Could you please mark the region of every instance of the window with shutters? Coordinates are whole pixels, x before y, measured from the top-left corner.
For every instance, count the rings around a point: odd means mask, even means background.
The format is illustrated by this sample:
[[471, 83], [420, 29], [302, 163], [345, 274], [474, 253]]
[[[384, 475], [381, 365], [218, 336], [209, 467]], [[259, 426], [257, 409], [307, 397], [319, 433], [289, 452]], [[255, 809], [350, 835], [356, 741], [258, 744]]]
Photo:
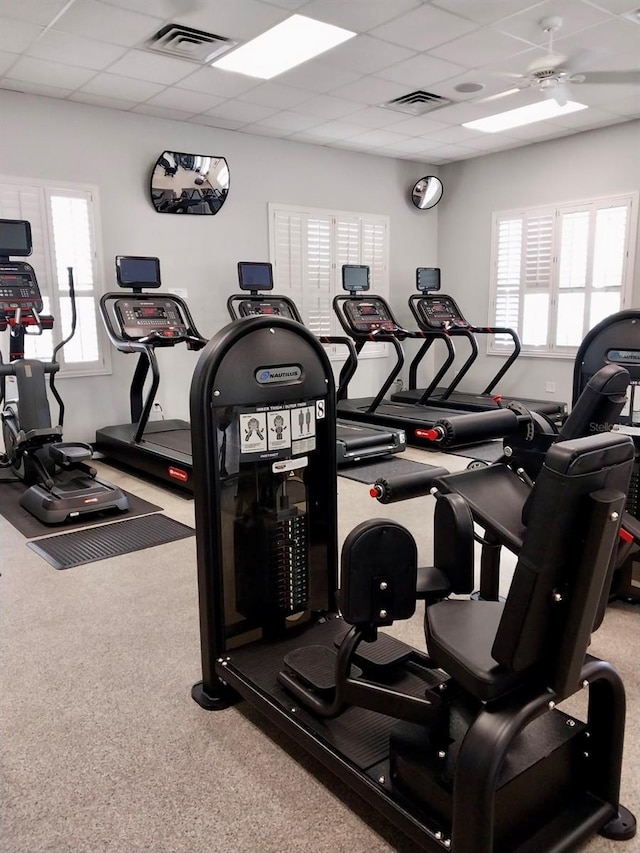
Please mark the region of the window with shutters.
[[[633, 270], [633, 256], [637, 219], [638, 193], [544, 208], [497, 213], [493, 221], [491, 300], [490, 325], [516, 329], [521, 339], [523, 353], [573, 357], [586, 332], [607, 316], [630, 305]], [[489, 352], [501, 353], [511, 346], [507, 335], [496, 335], [489, 341]]]
[[[364, 264], [370, 267], [372, 293], [388, 298], [389, 217], [381, 215], [314, 209], [275, 204], [269, 204], [270, 252], [274, 275], [274, 287], [278, 293], [289, 296], [296, 304], [306, 325], [318, 336], [345, 335], [332, 308], [333, 297], [342, 292], [342, 264]], [[367, 343], [360, 357], [377, 357], [386, 355], [387, 345], [383, 343]], [[344, 347], [335, 345], [327, 347], [331, 357], [344, 358]]]
[[[28, 220], [31, 224], [33, 247], [32, 256], [22, 259], [33, 265], [44, 304], [44, 313], [54, 315], [54, 328], [39, 335], [25, 335], [25, 357], [49, 360], [55, 345], [70, 333], [72, 316], [68, 282], [68, 268], [72, 267], [76, 294], [77, 326], [75, 335], [58, 355], [62, 376], [92, 375], [109, 372], [109, 354], [97, 309], [98, 294], [97, 289], [98, 249], [96, 233], [97, 207], [97, 191], [95, 187], [48, 183], [32, 180], [0, 177], [0, 218]], [[6, 353], [8, 342], [0, 341]]]

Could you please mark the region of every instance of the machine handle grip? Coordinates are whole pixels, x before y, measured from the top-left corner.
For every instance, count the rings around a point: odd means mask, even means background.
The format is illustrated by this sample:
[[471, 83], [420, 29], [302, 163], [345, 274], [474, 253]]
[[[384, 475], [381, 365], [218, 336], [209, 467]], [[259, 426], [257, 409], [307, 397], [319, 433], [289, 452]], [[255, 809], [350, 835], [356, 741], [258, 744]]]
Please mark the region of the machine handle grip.
[[446, 468], [431, 466], [422, 472], [400, 475], [394, 478], [378, 478], [370, 489], [370, 496], [383, 504], [387, 504], [417, 497], [425, 496], [430, 494], [436, 480], [451, 473]]

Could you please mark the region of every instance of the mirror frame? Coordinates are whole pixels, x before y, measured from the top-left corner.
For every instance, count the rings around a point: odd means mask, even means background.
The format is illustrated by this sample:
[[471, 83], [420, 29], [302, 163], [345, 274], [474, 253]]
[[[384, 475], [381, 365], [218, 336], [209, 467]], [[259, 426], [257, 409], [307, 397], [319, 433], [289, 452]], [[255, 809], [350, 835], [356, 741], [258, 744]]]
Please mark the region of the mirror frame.
[[[411, 200], [414, 206], [419, 210], [427, 210], [436, 206], [443, 197], [444, 189], [442, 181], [438, 176], [429, 175], [421, 178], [415, 183], [411, 191]], [[434, 195], [433, 199], [428, 204], [424, 205], [420, 203], [425, 198], [429, 185], [433, 182], [439, 189], [439, 193]]]
[[[218, 155], [197, 155], [165, 149], [158, 157], [151, 171], [149, 182], [149, 197], [156, 212], [164, 214], [193, 215], [213, 216], [220, 212], [228, 196], [230, 185], [229, 164], [225, 157]], [[200, 166], [204, 161], [215, 162], [216, 171], [221, 165], [221, 160], [226, 168], [227, 174], [226, 185], [211, 184], [208, 179], [209, 169], [200, 173]], [[175, 188], [171, 187], [170, 179], [177, 175], [180, 169], [184, 174], [195, 173], [186, 179], [193, 186], [184, 186], [180, 180]], [[167, 182], [168, 186], [159, 186], [158, 177], [164, 168], [163, 182]], [[157, 194], [167, 192], [172, 193], [172, 198], [159, 198]], [[174, 172], [171, 176], [167, 174], [167, 166]], [[194, 165], [190, 167], [183, 165], [192, 161]], [[186, 196], [187, 191], [191, 191], [191, 197]], [[199, 188], [203, 186], [204, 192]], [[154, 177], [156, 182], [154, 187]]]

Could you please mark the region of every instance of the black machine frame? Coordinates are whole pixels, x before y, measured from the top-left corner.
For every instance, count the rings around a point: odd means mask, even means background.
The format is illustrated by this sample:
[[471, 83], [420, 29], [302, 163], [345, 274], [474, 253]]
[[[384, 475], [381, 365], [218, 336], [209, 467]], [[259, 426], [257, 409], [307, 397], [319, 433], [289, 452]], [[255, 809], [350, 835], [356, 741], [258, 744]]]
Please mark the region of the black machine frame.
[[[418, 694], [405, 694], [352, 670], [359, 645], [381, 640], [376, 629], [413, 613], [417, 550], [409, 532], [380, 518], [362, 524], [348, 536], [343, 550], [341, 604], [351, 628], [345, 633], [333, 599], [337, 588], [334, 399], [331, 366], [318, 340], [296, 322], [277, 317], [256, 317], [224, 328], [209, 342], [198, 362], [191, 390], [201, 641], [203, 679], [192, 688], [192, 698], [206, 710], [220, 710], [243, 697], [428, 852], [437, 853], [450, 848], [462, 853], [528, 853], [534, 850], [564, 853], [597, 831], [618, 841], [634, 836], [636, 819], [618, 802], [624, 720], [624, 685], [608, 663], [584, 655], [603, 590], [602, 584], [619, 527], [616, 521], [625, 496], [618, 487], [628, 481], [631, 453], [628, 440], [601, 435], [561, 447], [550, 464], [545, 495], [552, 497], [556, 477], [573, 470], [571, 514], [558, 523], [549, 580], [567, 569], [566, 535], [578, 535], [572, 517], [582, 505], [589, 515], [588, 535], [570, 565], [577, 593], [558, 624], [551, 608], [562, 603], [563, 595], [551, 596], [546, 582], [535, 592], [541, 611], [526, 614], [526, 645], [516, 651], [526, 656], [545, 649], [539, 618], [563, 639], [560, 650], [554, 644], [544, 653], [558, 659], [552, 675], [519, 680], [520, 686], [486, 697], [487, 705], [462, 741], [452, 791], [434, 806], [441, 817], [431, 818], [429, 805], [392, 786], [387, 762], [365, 768], [331, 736], [333, 715], [347, 714], [386, 716], [413, 723], [438, 723], [441, 702], [436, 698], [452, 689], [451, 703], [458, 695], [440, 668]], [[235, 406], [254, 411], [297, 404], [310, 398], [323, 407], [323, 429], [307, 458], [274, 462], [274, 479], [292, 462], [302, 471], [316, 515], [316, 530], [324, 530], [317, 575], [324, 591], [317, 610], [291, 622], [281, 604], [274, 618], [270, 598], [252, 623], [228, 622], [229, 590], [238, 589], [234, 568], [242, 553], [231, 554], [222, 519], [231, 507], [224, 494], [237, 495], [234, 474], [222, 461]], [[556, 787], [535, 759], [531, 775], [497, 806], [499, 775], [515, 738], [542, 719], [555, 731], [551, 773], [560, 773], [562, 798], [555, 807]], [[319, 639], [337, 645], [334, 701], [327, 703], [303, 686], [287, 692], [297, 681], [292, 652], [317, 653]], [[420, 763], [408, 734], [399, 731], [395, 770], [410, 784]], [[555, 704], [581, 688], [589, 687], [588, 719], [585, 725], [555, 709]], [[522, 815], [516, 798], [529, 790], [530, 779], [544, 803], [545, 817], [538, 820], [534, 800], [524, 826], [514, 825], [512, 814]], [[427, 607], [427, 614], [443, 609], [445, 623], [450, 606], [481, 608], [491, 615], [498, 602], [442, 602]], [[402, 659], [412, 672], [434, 669], [429, 658], [410, 649]], [[549, 510], [557, 517], [555, 502], [548, 499], [537, 514], [538, 539], [544, 539]], [[245, 463], [250, 481], [252, 468], [269, 471], [269, 453], [258, 453]], [[501, 813], [501, 845], [494, 848], [494, 808]], [[587, 456], [594, 470], [590, 480], [576, 477]], [[523, 566], [515, 598], [526, 595], [527, 567]], [[589, 766], [582, 765], [579, 751], [588, 731]], [[423, 745], [426, 754], [438, 749], [438, 738]], [[555, 762], [572, 767], [570, 782]], [[544, 736], [539, 746], [545, 762], [549, 743]], [[274, 384], [269, 379], [270, 365], [279, 367]], [[441, 783], [424, 777], [436, 795]], [[448, 818], [442, 815], [448, 797], [453, 806]], [[287, 654], [291, 674], [280, 671]], [[240, 360], [245, 366], [241, 377], [234, 366]], [[437, 639], [436, 619], [429, 629]], [[528, 552], [535, 557], [538, 540]], [[262, 586], [257, 568], [254, 583]], [[511, 653], [508, 642], [500, 655]]]

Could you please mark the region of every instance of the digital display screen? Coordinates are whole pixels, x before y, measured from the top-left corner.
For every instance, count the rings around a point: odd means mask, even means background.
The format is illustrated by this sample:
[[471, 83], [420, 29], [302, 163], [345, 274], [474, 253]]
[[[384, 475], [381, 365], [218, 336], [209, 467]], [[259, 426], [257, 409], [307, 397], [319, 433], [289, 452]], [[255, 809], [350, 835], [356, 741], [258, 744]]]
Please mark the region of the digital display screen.
[[369, 305], [361, 305], [359, 313], [363, 316], [368, 316], [373, 315], [378, 316], [379, 313], [375, 306]]
[[361, 265], [342, 265], [342, 281], [344, 290], [351, 292], [367, 291], [370, 286], [370, 270], [369, 266]]
[[139, 306], [134, 308], [134, 313], [137, 319], [166, 319], [166, 313], [163, 307], [155, 306]]
[[25, 257], [30, 255], [32, 250], [32, 242], [31, 227], [29, 222], [25, 220], [18, 220], [0, 219], [0, 256], [8, 257], [13, 256]]
[[417, 268], [416, 273], [416, 281], [417, 289], [422, 292], [435, 291], [440, 290], [441, 282], [441, 272], [439, 268]]
[[157, 288], [161, 287], [159, 258], [154, 257], [116, 256], [116, 277], [118, 285], [122, 287], [136, 287]]
[[273, 280], [272, 267], [271, 263], [264, 262], [238, 262], [238, 269], [239, 285], [242, 290], [258, 291], [269, 290], [273, 290]]

